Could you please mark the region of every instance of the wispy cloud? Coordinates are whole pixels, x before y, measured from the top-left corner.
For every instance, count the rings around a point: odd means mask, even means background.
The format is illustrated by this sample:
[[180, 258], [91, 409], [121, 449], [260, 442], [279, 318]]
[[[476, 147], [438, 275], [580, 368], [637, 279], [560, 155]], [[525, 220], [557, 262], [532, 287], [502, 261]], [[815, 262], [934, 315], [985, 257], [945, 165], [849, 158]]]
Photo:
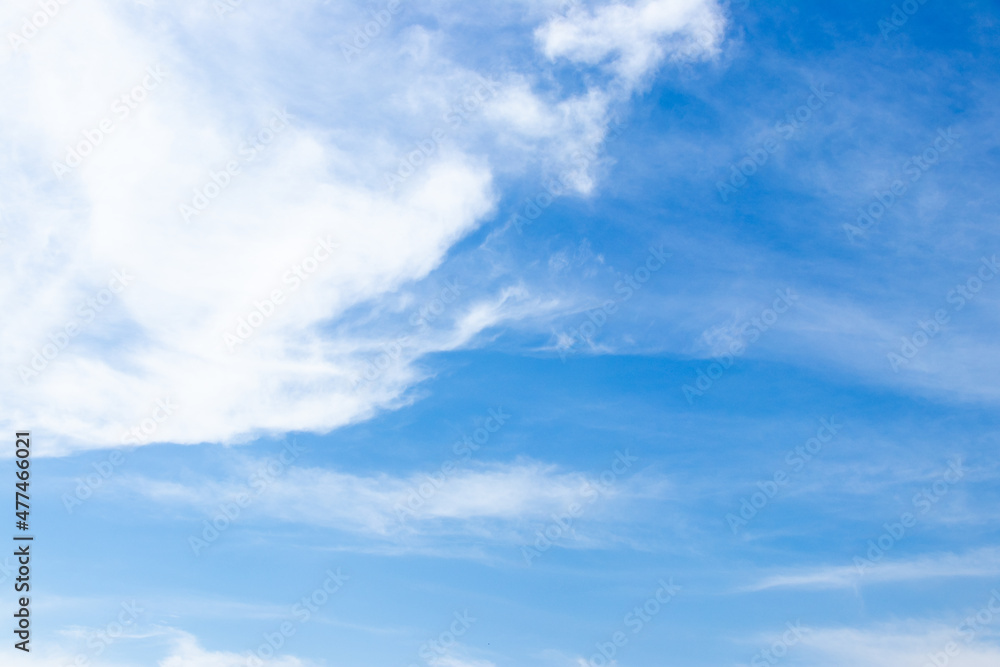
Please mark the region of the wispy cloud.
[[905, 560], [886, 561], [866, 568], [862, 573], [856, 565], [836, 566], [797, 570], [769, 576], [740, 590], [759, 591], [780, 588], [821, 589], [856, 588], [862, 584], [889, 583], [939, 578], [978, 577], [1000, 576], [1000, 548], [982, 548], [963, 554], [944, 553]]
[[[625, 477], [612, 485], [604, 483], [596, 476], [562, 470], [556, 466], [524, 459], [509, 463], [480, 464], [473, 462], [424, 474], [360, 476], [324, 468], [291, 467], [278, 476], [251, 473], [248, 479], [224, 481], [203, 479], [179, 483], [134, 476], [123, 477], [119, 488], [162, 505], [191, 507], [210, 516], [248, 490], [263, 487], [244, 514], [254, 520], [267, 518], [346, 531], [375, 538], [394, 540], [407, 536], [422, 535], [427, 536], [464, 534], [497, 541], [520, 541], [536, 524], [549, 523], [557, 516], [572, 522], [576, 517], [568, 508], [596, 503], [594, 511], [588, 510], [585, 519], [599, 523], [614, 521], [610, 508], [654, 498], [662, 493], [666, 480], [649, 476]], [[263, 462], [247, 463], [246, 470], [265, 470]]]
[[905, 621], [868, 628], [813, 628], [806, 634], [791, 664], [807, 664], [822, 667], [849, 664], [861, 667], [880, 667], [886, 665], [911, 665], [942, 664], [951, 667], [989, 667], [1000, 663], [1000, 648], [987, 637], [964, 634], [941, 622], [925, 621]]

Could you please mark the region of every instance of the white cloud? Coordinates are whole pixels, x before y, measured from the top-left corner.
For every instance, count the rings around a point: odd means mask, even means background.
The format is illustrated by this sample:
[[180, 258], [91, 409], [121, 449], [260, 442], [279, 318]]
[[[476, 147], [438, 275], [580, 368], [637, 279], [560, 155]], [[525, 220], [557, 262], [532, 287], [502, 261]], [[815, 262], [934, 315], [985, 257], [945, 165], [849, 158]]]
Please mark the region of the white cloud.
[[[986, 548], [959, 555], [950, 553], [925, 556], [908, 560], [885, 560], [868, 565], [862, 570], [854, 565], [839, 566], [802, 570], [769, 576], [745, 588], [748, 592], [779, 588], [830, 589], [841, 588], [855, 588], [863, 584], [899, 582], [936, 578], [963, 577], [987, 577], [1000, 575], [1000, 548]], [[865, 554], [859, 554], [859, 558], [865, 558]]]
[[432, 667], [495, 667], [495, 663], [487, 660], [468, 659], [449, 654], [437, 656], [430, 659], [427, 663]]
[[555, 18], [539, 29], [536, 34], [548, 58], [565, 58], [573, 62], [591, 65], [603, 64], [630, 86], [637, 84], [666, 58], [691, 59], [714, 55], [722, 38], [724, 19], [717, 3], [711, 0], [644, 0], [631, 5], [617, 2], [600, 6], [593, 13], [577, 6], [565, 16]]
[[801, 646], [791, 649], [788, 659], [790, 665], [808, 665], [817, 667], [836, 666], [848, 664], [858, 667], [882, 667], [886, 665], [932, 665], [932, 655], [940, 665], [951, 667], [991, 667], [1000, 663], [1000, 647], [986, 639], [982, 630], [970, 633], [969, 627], [963, 631], [937, 622], [909, 621], [867, 629], [847, 628], [815, 628], [805, 634]]
[[[540, 155], [545, 168], [563, 168], [602, 142], [611, 105], [626, 98], [595, 85], [569, 98], [532, 92], [539, 72], [511, 73], [483, 111], [447, 132], [391, 193], [383, 179], [431, 135], [451, 103], [481, 84], [483, 77], [443, 55], [442, 34], [393, 23], [350, 63], [344, 61], [337, 36], [322, 44], [310, 39], [302, 25], [332, 19], [347, 34], [365, 15], [354, 6], [305, 9], [243, 5], [223, 20], [204, 2], [140, 7], [131, 15], [110, 1], [68, 6], [18, 51], [4, 51], [0, 85], [18, 94], [0, 105], [5, 150], [0, 155], [0, 183], [7, 194], [2, 209], [4, 281], [0, 288], [0, 364], [9, 371], [1, 390], [5, 428], [33, 428], [47, 454], [120, 444], [127, 431], [150, 421], [158, 399], [170, 399], [178, 409], [143, 435], [143, 442], [232, 442], [291, 429], [324, 432], [396, 405], [407, 388], [422, 378], [413, 362], [424, 354], [469, 345], [488, 327], [554, 306], [515, 281], [456, 306], [432, 327], [400, 331], [371, 320], [365, 309], [375, 312], [439, 268], [449, 249], [490, 215], [496, 201], [494, 171], [524, 171], [523, 163]], [[623, 40], [629, 21], [656, 19], [643, 43], [663, 56], [660, 35], [691, 32], [716, 10], [708, 3], [666, 16], [654, 2], [634, 10], [614, 5], [608, 12], [633, 16], [608, 24], [611, 35], [602, 39], [595, 23], [550, 23], [547, 52], [575, 57]], [[96, 132], [103, 137], [77, 168], [57, 179], [51, 167]], [[404, 336], [395, 362], [358, 386], [371, 360]], [[580, 192], [592, 191], [594, 160], [573, 168], [568, 181]], [[6, 3], [0, 20], [12, 26], [38, 9], [33, 2]], [[117, 271], [132, 277], [123, 291], [105, 291]], [[126, 112], [119, 98], [142, 86]], [[628, 77], [636, 73], [636, 54], [628, 53]], [[238, 328], [253, 335], [234, 346]], [[283, 108], [291, 117], [268, 127]], [[316, 269], [297, 282], [291, 271]], [[317, 244], [338, 244], [331, 256]], [[643, 58], [647, 72], [660, 56]], [[281, 304], [264, 303], [280, 290]], [[267, 143], [251, 149], [251, 135]], [[221, 175], [235, 162], [239, 173]]]
[[[169, 638], [169, 654], [155, 662], [158, 667], [246, 667], [250, 652], [209, 651], [205, 649], [194, 635], [175, 628], [162, 627], [153, 632], [136, 637], [127, 637], [120, 640], [111, 653], [118, 654], [142, 647], [147, 650], [162, 651], [158, 646], [163, 638]], [[89, 651], [77, 654], [58, 645], [49, 644], [32, 651], [22, 664], [34, 667], [64, 667], [71, 664], [78, 664], [81, 657], [86, 658], [86, 663], [95, 667], [144, 667], [151, 663], [146, 659], [139, 660], [117, 657], [91, 655]], [[289, 655], [261, 659], [255, 663], [261, 667], [312, 667], [315, 663]]]
[[[222, 503], [231, 503], [242, 493], [249, 492], [252, 499], [240, 516], [277, 518], [282, 521], [327, 527], [390, 540], [404, 535], [471, 534], [499, 539], [524, 540], [520, 532], [542, 523], [551, 523], [553, 514], [569, 518], [570, 522], [610, 520], [609, 505], [662, 494], [662, 480], [647, 480], [641, 476], [622, 477], [609, 483], [581, 473], [561, 471], [554, 466], [523, 460], [508, 464], [475, 465], [461, 463], [424, 474], [359, 476], [328, 469], [291, 467], [276, 474], [265, 474], [265, 461], [248, 462], [242, 469], [247, 476], [226, 482], [191, 480], [181, 484], [134, 476], [125, 477], [121, 483], [128, 491], [165, 505], [189, 506], [211, 517], [219, 513]], [[573, 504], [582, 508], [574, 517], [568, 511]]]
[[[157, 662], [158, 667], [243, 667], [247, 665], [248, 655], [223, 651], [206, 651], [199, 643], [196, 637], [178, 630], [171, 655]], [[261, 667], [308, 667], [309, 663], [292, 656], [284, 656], [260, 660]]]

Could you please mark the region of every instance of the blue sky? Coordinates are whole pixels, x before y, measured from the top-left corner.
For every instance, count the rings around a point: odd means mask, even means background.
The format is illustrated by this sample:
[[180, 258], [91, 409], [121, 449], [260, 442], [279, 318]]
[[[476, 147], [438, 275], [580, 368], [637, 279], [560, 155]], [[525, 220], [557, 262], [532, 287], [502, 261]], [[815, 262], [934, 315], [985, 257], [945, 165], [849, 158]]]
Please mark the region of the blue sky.
[[517, 1], [481, 6], [452, 3], [103, 3], [59, 5], [32, 31], [37, 2], [10, 2], [0, 13], [7, 41], [0, 64], [6, 99], [0, 103], [0, 250], [8, 270], [0, 284], [3, 421], [8, 431], [31, 429], [34, 437], [35, 651], [3, 664], [189, 667], [493, 667], [939, 665], [987, 667], [1000, 659], [1000, 547], [998, 541], [998, 254], [997, 7], [990, 3], [783, 3], [658, 0], [562, 3]]

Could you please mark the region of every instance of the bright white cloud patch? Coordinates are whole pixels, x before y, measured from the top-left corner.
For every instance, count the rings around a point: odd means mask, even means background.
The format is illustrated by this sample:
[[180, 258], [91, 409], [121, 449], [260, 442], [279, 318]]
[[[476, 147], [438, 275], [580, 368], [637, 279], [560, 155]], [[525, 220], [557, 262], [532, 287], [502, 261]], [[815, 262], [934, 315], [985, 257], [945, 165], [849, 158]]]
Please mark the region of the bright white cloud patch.
[[715, 54], [722, 36], [724, 21], [717, 3], [703, 0], [647, 0], [629, 4], [617, 2], [599, 6], [591, 12], [581, 7], [574, 8], [565, 16], [554, 19], [537, 31], [537, 36], [546, 55], [551, 58], [565, 58], [573, 62], [605, 66], [630, 85], [635, 85], [665, 58], [696, 58]]
[[[521, 170], [517, 163], [539, 154], [552, 169], [601, 144], [611, 106], [623, 97], [596, 86], [575, 97], [536, 94], [531, 87], [539, 72], [505, 73], [494, 83], [443, 54], [444, 35], [395, 21], [357, 52], [343, 53], [339, 38], [315, 41], [305, 27], [324, 19], [341, 29], [367, 20], [360, 8], [280, 8], [243, 5], [221, 17], [205, 3], [125, 8], [101, 1], [82, 10], [72, 5], [3, 55], [0, 86], [15, 93], [0, 104], [4, 149], [0, 161], [2, 256], [8, 278], [0, 288], [5, 320], [0, 326], [0, 362], [8, 373], [1, 392], [6, 428], [29, 423], [45, 435], [43, 452], [123, 443], [231, 441], [293, 429], [324, 432], [391, 405], [420, 377], [412, 362], [424, 354], [469, 344], [482, 330], [540, 305], [520, 286], [471, 296], [428, 327], [400, 331], [373, 318], [432, 272], [452, 246], [491, 215], [497, 198], [494, 169]], [[717, 27], [715, 3], [654, 3], [607, 6], [588, 19], [576, 12], [540, 27], [544, 53], [586, 63], [615, 51], [618, 74], [631, 82], [669, 55], [699, 57], [713, 48], [717, 35], [692, 52], [689, 37]], [[33, 2], [13, 2], [0, 9], [0, 23], [15, 25], [38, 9]], [[589, 161], [566, 178], [575, 189], [586, 192], [594, 186]], [[455, 115], [455, 100], [474, 98], [476, 109]], [[311, 62], [308, 74], [294, 64], [299, 58]]]
[[255, 661], [248, 662], [250, 655], [223, 651], [208, 651], [202, 647], [196, 637], [187, 633], [177, 631], [177, 635], [171, 654], [157, 663], [158, 667], [243, 667], [249, 664], [259, 665], [261, 667], [307, 667], [313, 663], [303, 661], [293, 656], [288, 655], [273, 657], [254, 655]]
[[495, 667], [495, 663], [485, 660], [466, 659], [450, 655], [435, 657], [428, 662], [431, 667]]

